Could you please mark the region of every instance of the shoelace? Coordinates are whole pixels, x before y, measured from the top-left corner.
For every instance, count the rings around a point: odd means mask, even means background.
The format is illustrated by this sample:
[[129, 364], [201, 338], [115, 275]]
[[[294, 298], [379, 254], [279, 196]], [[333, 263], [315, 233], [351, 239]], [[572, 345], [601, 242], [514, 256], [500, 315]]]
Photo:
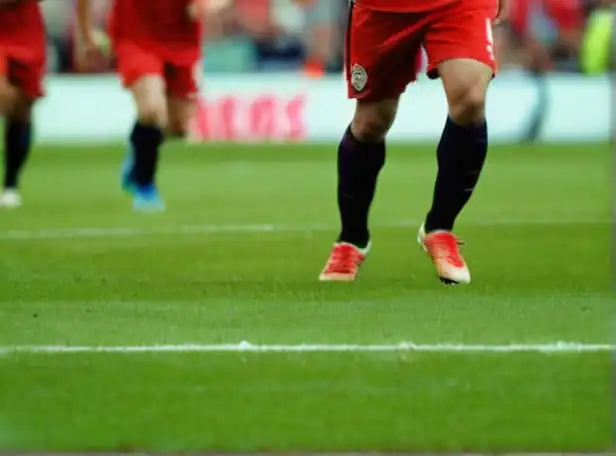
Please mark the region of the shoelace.
[[351, 246], [347, 245], [341, 245], [336, 247], [332, 254], [328, 266], [328, 270], [334, 268], [338, 271], [350, 272], [354, 269], [360, 256], [356, 249]]

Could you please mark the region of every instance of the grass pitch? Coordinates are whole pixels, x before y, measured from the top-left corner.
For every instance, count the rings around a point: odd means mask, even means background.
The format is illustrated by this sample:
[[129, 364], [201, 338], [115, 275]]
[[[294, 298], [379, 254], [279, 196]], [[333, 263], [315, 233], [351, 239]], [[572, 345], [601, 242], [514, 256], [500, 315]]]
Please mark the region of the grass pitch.
[[[335, 197], [335, 151], [333, 146], [168, 146], [163, 157], [160, 184], [170, 209], [164, 215], [134, 215], [117, 182], [121, 148], [37, 149], [24, 180], [25, 207], [0, 213], [0, 450], [361, 450], [584, 451], [608, 449], [611, 442], [610, 352], [605, 350], [577, 352], [495, 351], [498, 347], [574, 342], [583, 346], [612, 343], [610, 275], [610, 166], [608, 146], [494, 146], [476, 195], [459, 221], [456, 232], [467, 241], [465, 253], [474, 277], [469, 287], [445, 288], [436, 280], [432, 266], [415, 244], [416, 230], [429, 205], [435, 172], [434, 153], [427, 147], [391, 147], [372, 214], [373, 250], [356, 284], [318, 283], [317, 278], [338, 230]], [[182, 351], [181, 344], [236, 344], [244, 340], [257, 344], [395, 344], [409, 340], [435, 351], [263, 352]], [[97, 347], [131, 347], [145, 352], [92, 352]], [[56, 346], [53, 353], [11, 350], [25, 346]], [[481, 344], [478, 351], [446, 351], [434, 346], [446, 342], [461, 350]], [[173, 345], [178, 352], [160, 352], [159, 344]], [[82, 346], [84, 352], [66, 353], [60, 350]]]

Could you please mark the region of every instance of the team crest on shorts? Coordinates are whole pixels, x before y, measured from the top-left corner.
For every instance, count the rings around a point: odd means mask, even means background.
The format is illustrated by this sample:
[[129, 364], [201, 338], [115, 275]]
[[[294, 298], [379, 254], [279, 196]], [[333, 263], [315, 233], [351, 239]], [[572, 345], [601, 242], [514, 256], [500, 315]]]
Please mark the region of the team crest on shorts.
[[368, 76], [365, 69], [361, 66], [357, 64], [353, 64], [351, 71], [351, 84], [354, 89], [359, 92], [363, 90], [367, 84]]

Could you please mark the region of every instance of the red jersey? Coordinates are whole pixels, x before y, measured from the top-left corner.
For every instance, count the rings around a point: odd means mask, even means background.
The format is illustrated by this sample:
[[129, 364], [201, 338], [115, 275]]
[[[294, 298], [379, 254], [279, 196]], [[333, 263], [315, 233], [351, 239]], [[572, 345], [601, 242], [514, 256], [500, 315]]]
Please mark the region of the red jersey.
[[22, 0], [12, 3], [0, 2], [0, 47], [6, 48], [10, 48], [12, 57], [16, 59], [23, 59], [28, 60], [45, 58], [45, 29], [42, 14], [37, 0]]
[[148, 49], [153, 49], [165, 59], [177, 63], [189, 63], [199, 59], [201, 52], [201, 21], [195, 20], [189, 16], [188, 9], [193, 0], [114, 0], [111, 12], [109, 31], [109, 35], [116, 44], [125, 40]]
[[417, 13], [437, 10], [451, 4], [459, 2], [466, 2], [473, 6], [484, 7], [494, 5], [495, 10], [498, 0], [354, 0], [354, 3], [368, 9], [380, 11], [402, 13]]

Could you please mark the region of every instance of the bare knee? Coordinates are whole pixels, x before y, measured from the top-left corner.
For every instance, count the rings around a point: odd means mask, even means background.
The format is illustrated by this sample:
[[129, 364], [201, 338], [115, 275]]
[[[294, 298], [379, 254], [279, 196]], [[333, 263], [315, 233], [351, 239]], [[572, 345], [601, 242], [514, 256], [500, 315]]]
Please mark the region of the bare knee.
[[447, 96], [450, 117], [457, 123], [461, 125], [468, 125], [482, 123], [485, 119], [486, 93], [492, 77], [492, 68], [482, 63], [468, 59], [446, 61], [440, 66], [439, 70]]
[[34, 103], [33, 99], [26, 95], [23, 91], [16, 87], [11, 87], [5, 94], [0, 87], [0, 113], [10, 119], [22, 123], [28, 123], [31, 121], [32, 113], [32, 107]]
[[392, 125], [396, 115], [398, 103], [398, 99], [390, 99], [377, 102], [370, 102], [358, 101], [356, 111], [351, 126], [352, 133], [359, 141], [374, 142], [383, 140], [387, 134]]
[[24, 123], [30, 123], [32, 116], [32, 108], [34, 104], [34, 100], [29, 97], [23, 92], [19, 91], [11, 110], [11, 112], [7, 115], [11, 118], [17, 121]]
[[135, 83], [131, 89], [136, 107], [138, 121], [145, 125], [156, 126], [162, 129], [166, 128], [168, 121], [168, 117], [165, 92], [165, 85], [163, 80], [158, 76], [145, 76]]
[[0, 77], [0, 115], [9, 115], [15, 109], [15, 105], [19, 96], [19, 92], [17, 88], [11, 84], [9, 82], [6, 77]]
[[137, 117], [139, 122], [145, 125], [156, 126], [162, 129], [167, 128], [167, 119], [166, 106], [152, 102], [145, 102], [137, 105]]
[[449, 101], [449, 112], [450, 116], [457, 124], [464, 125], [478, 124], [485, 120], [486, 89], [481, 85], [473, 85], [465, 87], [460, 87], [453, 98]]

